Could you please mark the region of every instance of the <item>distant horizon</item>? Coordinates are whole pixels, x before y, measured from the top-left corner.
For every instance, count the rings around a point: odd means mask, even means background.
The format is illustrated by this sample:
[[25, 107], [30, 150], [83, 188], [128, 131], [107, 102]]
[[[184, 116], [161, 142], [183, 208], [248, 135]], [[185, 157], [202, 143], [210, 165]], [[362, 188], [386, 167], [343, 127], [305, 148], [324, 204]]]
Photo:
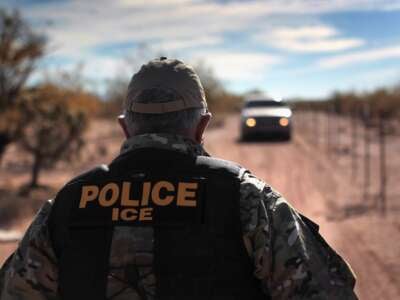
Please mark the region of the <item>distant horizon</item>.
[[[322, 1], [318, 0], [220, 1], [178, 0], [165, 1], [125, 0], [88, 2], [75, 0], [61, 1], [5, 0], [1, 7], [8, 9], [18, 9], [23, 17], [32, 25], [33, 30], [46, 36], [50, 53], [43, 58], [31, 82], [41, 79], [44, 71], [51, 72], [58, 70], [72, 71], [82, 64], [82, 76], [87, 80], [84, 84], [86, 89], [100, 94], [104, 93], [107, 82], [117, 76], [131, 76], [141, 64], [158, 54], [178, 58], [195, 65], [201, 60], [206, 67], [210, 67], [228, 90], [240, 94], [253, 89], [262, 89], [272, 97], [286, 99], [301, 98], [313, 100], [325, 98], [336, 91], [347, 92], [352, 91], [363, 92], [382, 87], [390, 87], [400, 83], [400, 1], [378, 0], [350, 0]], [[128, 63], [127, 58], [133, 56], [142, 63]]]

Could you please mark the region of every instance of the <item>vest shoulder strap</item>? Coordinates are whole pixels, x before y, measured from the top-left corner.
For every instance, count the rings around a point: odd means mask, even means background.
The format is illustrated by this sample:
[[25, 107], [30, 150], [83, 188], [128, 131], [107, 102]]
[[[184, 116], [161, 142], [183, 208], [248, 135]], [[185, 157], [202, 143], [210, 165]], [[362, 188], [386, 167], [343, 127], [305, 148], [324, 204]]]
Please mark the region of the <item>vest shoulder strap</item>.
[[222, 174], [224, 174], [241, 179], [245, 173], [249, 173], [250, 171], [238, 164], [234, 162], [218, 158], [205, 156], [198, 156], [196, 161], [196, 165], [201, 168], [203, 168], [207, 171], [212, 171]]
[[148, 148], [144, 148], [131, 151], [120, 155], [109, 165], [109, 172], [116, 174], [122, 174], [131, 169], [151, 169], [155, 167], [157, 168], [172, 169], [184, 169], [191, 170], [194, 166], [198, 171], [202, 171], [241, 179], [245, 173], [251, 172], [234, 162], [218, 158], [206, 156], [194, 156], [182, 153], [172, 150]]
[[105, 178], [109, 172], [110, 171], [108, 166], [104, 164], [102, 164], [73, 178], [68, 182], [67, 182], [66, 186], [72, 185], [80, 182], [94, 180], [99, 180], [97, 179]]

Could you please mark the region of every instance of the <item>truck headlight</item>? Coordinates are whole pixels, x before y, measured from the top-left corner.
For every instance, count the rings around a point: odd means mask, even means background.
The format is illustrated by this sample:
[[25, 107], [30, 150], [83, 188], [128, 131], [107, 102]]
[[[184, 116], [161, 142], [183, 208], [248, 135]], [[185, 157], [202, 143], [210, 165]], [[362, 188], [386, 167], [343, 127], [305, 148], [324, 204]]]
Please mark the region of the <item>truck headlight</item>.
[[285, 127], [289, 125], [289, 119], [287, 118], [280, 118], [279, 123], [282, 127]]
[[249, 127], [255, 127], [256, 125], [256, 120], [253, 118], [248, 118], [245, 123], [247, 123], [245, 124]]

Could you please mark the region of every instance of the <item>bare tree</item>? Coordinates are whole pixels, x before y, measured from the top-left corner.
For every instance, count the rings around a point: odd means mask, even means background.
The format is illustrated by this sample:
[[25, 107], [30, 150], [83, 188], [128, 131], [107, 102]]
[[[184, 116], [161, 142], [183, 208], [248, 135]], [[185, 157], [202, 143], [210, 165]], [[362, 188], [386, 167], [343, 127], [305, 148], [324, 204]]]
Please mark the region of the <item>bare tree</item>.
[[38, 182], [40, 171], [44, 168], [49, 168], [55, 165], [55, 163], [62, 159], [67, 160], [76, 155], [84, 144], [83, 135], [84, 131], [87, 127], [88, 123], [87, 111], [91, 106], [85, 106], [84, 103], [92, 101], [85, 98], [87, 94], [80, 94], [73, 91], [69, 91], [53, 85], [48, 84], [36, 88], [30, 92], [20, 109], [27, 123], [27, 125], [19, 142], [23, 149], [32, 154], [33, 160], [31, 181], [27, 188], [34, 188], [39, 186]]
[[35, 64], [39, 58], [43, 56], [45, 45], [45, 39], [41, 36], [33, 32], [17, 11], [9, 13], [7, 11], [0, 9], [0, 159], [8, 144], [15, 140], [20, 133], [22, 127], [25, 122], [21, 122], [19, 113], [17, 109], [17, 103], [25, 85], [29, 77], [35, 68]]

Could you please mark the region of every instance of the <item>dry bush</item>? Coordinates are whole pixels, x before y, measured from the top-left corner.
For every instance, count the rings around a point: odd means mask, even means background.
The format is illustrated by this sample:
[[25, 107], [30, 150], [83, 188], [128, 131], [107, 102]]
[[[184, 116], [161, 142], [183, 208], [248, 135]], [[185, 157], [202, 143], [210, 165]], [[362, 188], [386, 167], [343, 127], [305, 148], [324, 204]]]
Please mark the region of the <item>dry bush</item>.
[[44, 54], [45, 42], [43, 37], [33, 32], [25, 21], [21, 17], [17, 11], [10, 13], [4, 10], [0, 9], [0, 158], [9, 144], [17, 139], [20, 133], [24, 124], [20, 119], [20, 115], [17, 109], [17, 103], [28, 79], [34, 69], [36, 61]]
[[382, 88], [371, 92], [365, 93], [345, 92], [347, 93], [334, 92], [328, 99], [324, 99], [320, 101], [294, 100], [293, 104], [296, 109], [307, 110], [317, 110], [334, 112], [338, 114], [349, 115], [353, 115], [362, 118], [367, 114], [369, 119], [375, 120], [379, 117], [382, 116], [386, 118], [397, 118], [400, 114], [400, 90], [397, 88]]
[[32, 176], [28, 188], [37, 187], [40, 171], [44, 168], [49, 168], [55, 165], [55, 163], [62, 159], [67, 160], [78, 154], [84, 143], [83, 138], [83, 134], [88, 124], [88, 116], [91, 109], [95, 106], [92, 98], [63, 89], [56, 86], [47, 84], [36, 88], [30, 91], [25, 100], [20, 106], [20, 110], [24, 121], [27, 125], [21, 137], [20, 142], [21, 147], [33, 155]]

